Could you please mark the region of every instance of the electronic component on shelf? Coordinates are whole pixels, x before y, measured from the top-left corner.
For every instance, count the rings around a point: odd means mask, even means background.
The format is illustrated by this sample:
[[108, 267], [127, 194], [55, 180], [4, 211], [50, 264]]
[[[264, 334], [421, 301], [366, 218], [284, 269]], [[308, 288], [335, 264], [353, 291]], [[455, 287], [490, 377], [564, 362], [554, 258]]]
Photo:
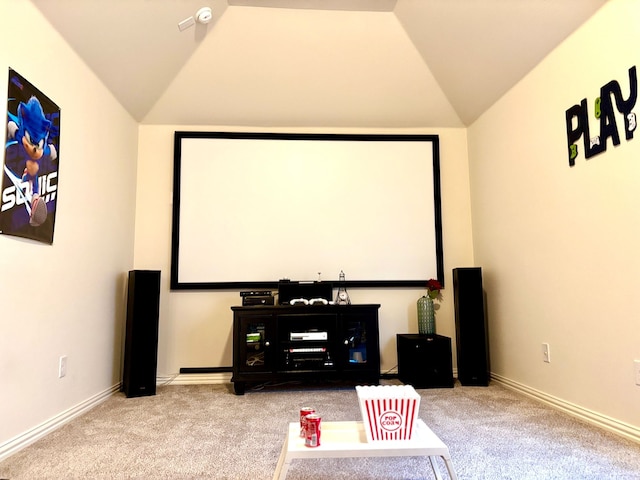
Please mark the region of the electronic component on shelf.
[[285, 355], [284, 362], [284, 368], [294, 370], [306, 370], [329, 369], [334, 367], [334, 363], [331, 357], [329, 350], [325, 347], [304, 347], [300, 348], [289, 348], [284, 350]]
[[324, 347], [302, 347], [298, 348], [289, 348], [289, 353], [323, 353], [327, 351], [328, 350]]
[[242, 306], [268, 305], [274, 305], [274, 296], [243, 296], [242, 299]]
[[247, 343], [251, 343], [260, 342], [262, 336], [260, 332], [253, 332], [251, 333], [247, 333], [246, 335], [246, 339]]
[[252, 296], [272, 296], [272, 291], [270, 290], [261, 290], [257, 291], [241, 291], [240, 294], [241, 297]]
[[289, 333], [290, 341], [324, 341], [328, 340], [328, 331], [313, 331], [293, 332], [293, 331]]
[[240, 295], [242, 299], [242, 306], [268, 305], [274, 305], [274, 297], [271, 290], [260, 290], [258, 291], [241, 291]]

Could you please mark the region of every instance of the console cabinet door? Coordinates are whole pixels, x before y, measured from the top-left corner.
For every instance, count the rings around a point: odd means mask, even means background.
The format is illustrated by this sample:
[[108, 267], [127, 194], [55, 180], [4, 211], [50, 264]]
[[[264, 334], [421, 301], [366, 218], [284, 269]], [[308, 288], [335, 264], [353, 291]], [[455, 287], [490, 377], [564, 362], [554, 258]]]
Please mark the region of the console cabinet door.
[[234, 339], [237, 347], [235, 350], [237, 371], [245, 373], [256, 372], [270, 372], [274, 370], [275, 336], [275, 318], [271, 315], [243, 315], [241, 314], [237, 316], [235, 328], [237, 331]]
[[341, 327], [340, 330], [342, 337], [340, 343], [340, 364], [342, 370], [347, 371], [371, 371], [372, 373], [379, 374], [379, 346], [378, 323], [377, 312], [364, 312], [362, 313], [350, 313], [342, 314], [340, 322]]

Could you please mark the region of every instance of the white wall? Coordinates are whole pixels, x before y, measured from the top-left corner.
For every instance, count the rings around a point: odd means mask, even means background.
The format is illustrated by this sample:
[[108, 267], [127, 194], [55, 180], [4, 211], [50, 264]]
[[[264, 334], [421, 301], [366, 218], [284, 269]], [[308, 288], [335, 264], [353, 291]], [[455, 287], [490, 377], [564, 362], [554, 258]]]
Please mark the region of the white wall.
[[[6, 119], [8, 67], [12, 67], [52, 99], [61, 108], [61, 130], [57, 211], [54, 240], [51, 246], [4, 235], [0, 236], [0, 389], [0, 446], [11, 444], [34, 428], [88, 399], [109, 390], [120, 381], [126, 271], [133, 266], [133, 254], [137, 140], [137, 125], [34, 7], [27, 0], [5, 0], [0, 3], [0, 110]], [[68, 374], [58, 380], [58, 357], [68, 355]], [[5, 139], [4, 128], [0, 138]]]
[[[173, 165], [173, 131], [181, 130], [238, 131], [232, 127], [149, 126], [140, 126], [139, 151], [137, 206], [135, 256], [135, 268], [161, 269], [162, 273], [161, 308], [158, 371], [159, 376], [176, 375], [181, 367], [228, 367], [232, 365], [232, 313], [229, 307], [241, 304], [238, 291], [169, 292], [172, 173]], [[451, 268], [472, 265], [471, 230], [465, 129], [444, 129], [419, 131], [331, 131], [331, 133], [412, 133], [435, 134], [440, 135], [444, 255], [446, 276], [443, 302], [436, 316], [438, 333], [454, 338], [453, 297], [451, 286]], [[353, 303], [380, 303], [380, 323], [382, 371], [388, 370], [396, 366], [396, 333], [417, 332], [416, 301], [424, 293], [424, 289], [354, 289], [349, 292]], [[224, 208], [224, 205], [214, 205], [210, 208]], [[319, 130], [310, 133], [328, 133]]]
[[[639, 1], [621, 0], [610, 2], [468, 129], [475, 261], [484, 267], [484, 279], [487, 292], [492, 372], [567, 402], [632, 425], [640, 426], [640, 387], [634, 384], [633, 359], [640, 359], [639, 283], [640, 197], [640, 132], [636, 129], [634, 140], [625, 141], [621, 115], [617, 115], [622, 144], [614, 148], [610, 143], [606, 152], [585, 161], [582, 143], [575, 167], [568, 167], [565, 111], [586, 97], [589, 104], [591, 135], [598, 135], [599, 127], [593, 114], [593, 103], [603, 85], [617, 79], [626, 98], [629, 94], [628, 68], [640, 64]], [[541, 347], [543, 341], [551, 345], [551, 363], [543, 363]], [[635, 113], [640, 114], [640, 104], [636, 104]]]

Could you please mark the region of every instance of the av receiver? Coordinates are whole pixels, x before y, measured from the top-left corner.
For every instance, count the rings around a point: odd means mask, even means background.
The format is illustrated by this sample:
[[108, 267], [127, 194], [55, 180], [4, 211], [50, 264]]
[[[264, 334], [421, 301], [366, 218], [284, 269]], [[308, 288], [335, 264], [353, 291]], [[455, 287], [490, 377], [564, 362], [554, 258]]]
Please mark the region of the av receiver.
[[330, 369], [335, 367], [328, 348], [318, 346], [316, 347], [294, 347], [285, 349], [284, 365], [287, 370], [307, 370]]

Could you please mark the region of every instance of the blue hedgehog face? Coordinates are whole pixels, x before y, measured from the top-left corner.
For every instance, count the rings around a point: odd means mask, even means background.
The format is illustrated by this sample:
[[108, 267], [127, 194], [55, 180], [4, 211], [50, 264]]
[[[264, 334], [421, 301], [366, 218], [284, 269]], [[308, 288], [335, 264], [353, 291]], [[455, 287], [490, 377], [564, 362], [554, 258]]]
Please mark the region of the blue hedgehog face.
[[21, 102], [18, 108], [18, 116], [20, 120], [20, 125], [18, 135], [26, 152], [31, 159], [35, 161], [39, 160], [43, 155], [51, 125], [51, 122], [45, 116], [41, 105], [36, 97], [31, 97], [26, 104]]

